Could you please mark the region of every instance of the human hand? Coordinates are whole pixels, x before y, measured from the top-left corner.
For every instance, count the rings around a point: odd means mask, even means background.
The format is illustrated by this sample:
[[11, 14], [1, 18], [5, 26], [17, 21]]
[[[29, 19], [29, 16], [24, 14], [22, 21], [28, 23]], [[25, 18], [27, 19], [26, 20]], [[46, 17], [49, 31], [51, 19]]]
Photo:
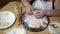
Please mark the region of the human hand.
[[39, 10], [41, 11], [36, 11], [34, 12], [34, 16], [37, 18], [41, 18], [45, 16], [47, 13], [47, 11], [45, 10]]
[[31, 6], [27, 6], [26, 9], [26, 13], [30, 15], [34, 14], [33, 13], [33, 8]]

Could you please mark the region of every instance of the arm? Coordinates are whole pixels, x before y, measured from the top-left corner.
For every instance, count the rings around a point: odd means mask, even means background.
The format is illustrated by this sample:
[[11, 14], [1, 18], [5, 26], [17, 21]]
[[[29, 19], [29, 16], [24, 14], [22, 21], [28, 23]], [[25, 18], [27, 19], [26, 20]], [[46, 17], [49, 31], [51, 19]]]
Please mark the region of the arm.
[[54, 16], [56, 17], [60, 16], [60, 10], [58, 9], [53, 10], [47, 11], [47, 14], [45, 15], [50, 16]]
[[45, 16], [45, 15], [50, 16], [57, 16], [55, 17], [60, 16], [60, 0], [56, 0], [54, 5], [55, 7], [55, 9], [53, 10], [40, 10], [40, 12], [34, 13], [35, 17], [39, 18]]
[[26, 7], [31, 5], [26, 1], [28, 0], [21, 0], [21, 3]]
[[47, 14], [45, 15], [52, 16], [60, 16], [60, 0], [56, 0], [54, 6], [56, 7], [54, 8], [56, 9], [47, 11]]
[[21, 2], [25, 7], [29, 4], [25, 1], [27, 0], [21, 0]]
[[26, 13], [29, 14], [33, 14], [32, 10], [33, 10], [31, 5], [25, 0], [21, 0], [22, 4], [26, 7]]

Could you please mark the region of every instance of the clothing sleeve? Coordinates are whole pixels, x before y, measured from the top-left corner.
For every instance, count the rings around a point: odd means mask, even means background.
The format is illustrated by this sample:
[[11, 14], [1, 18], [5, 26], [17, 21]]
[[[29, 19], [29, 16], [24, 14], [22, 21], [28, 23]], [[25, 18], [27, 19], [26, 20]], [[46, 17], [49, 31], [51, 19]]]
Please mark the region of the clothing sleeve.
[[52, 7], [54, 9], [55, 9], [54, 4], [55, 4], [55, 0], [53, 0]]
[[29, 3], [32, 5], [35, 0], [33, 0]]

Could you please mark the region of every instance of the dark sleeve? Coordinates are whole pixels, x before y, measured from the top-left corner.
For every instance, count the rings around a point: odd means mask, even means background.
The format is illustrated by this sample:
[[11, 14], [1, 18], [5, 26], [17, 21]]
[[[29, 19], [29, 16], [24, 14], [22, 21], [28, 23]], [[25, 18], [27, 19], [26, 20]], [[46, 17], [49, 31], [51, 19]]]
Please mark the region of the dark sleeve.
[[55, 4], [55, 0], [53, 0], [52, 7], [54, 9], [55, 9], [54, 4]]
[[32, 5], [35, 0], [33, 0], [29, 3]]

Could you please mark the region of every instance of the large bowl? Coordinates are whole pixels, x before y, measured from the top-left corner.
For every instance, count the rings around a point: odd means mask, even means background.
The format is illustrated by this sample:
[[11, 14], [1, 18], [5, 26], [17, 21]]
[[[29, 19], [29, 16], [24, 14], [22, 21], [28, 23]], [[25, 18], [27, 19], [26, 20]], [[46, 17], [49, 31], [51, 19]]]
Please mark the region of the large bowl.
[[[48, 27], [49, 23], [49, 18], [46, 16], [42, 18], [46, 18], [47, 22], [46, 26], [47, 24], [47, 27], [42, 27], [42, 26], [38, 28], [33, 28], [28, 26], [28, 24], [24, 21], [26, 17], [26, 13], [23, 13], [21, 17], [21, 22], [25, 29], [29, 30], [30, 31], [37, 32], [42, 31]], [[40, 19], [41, 19], [41, 18], [40, 17]]]

